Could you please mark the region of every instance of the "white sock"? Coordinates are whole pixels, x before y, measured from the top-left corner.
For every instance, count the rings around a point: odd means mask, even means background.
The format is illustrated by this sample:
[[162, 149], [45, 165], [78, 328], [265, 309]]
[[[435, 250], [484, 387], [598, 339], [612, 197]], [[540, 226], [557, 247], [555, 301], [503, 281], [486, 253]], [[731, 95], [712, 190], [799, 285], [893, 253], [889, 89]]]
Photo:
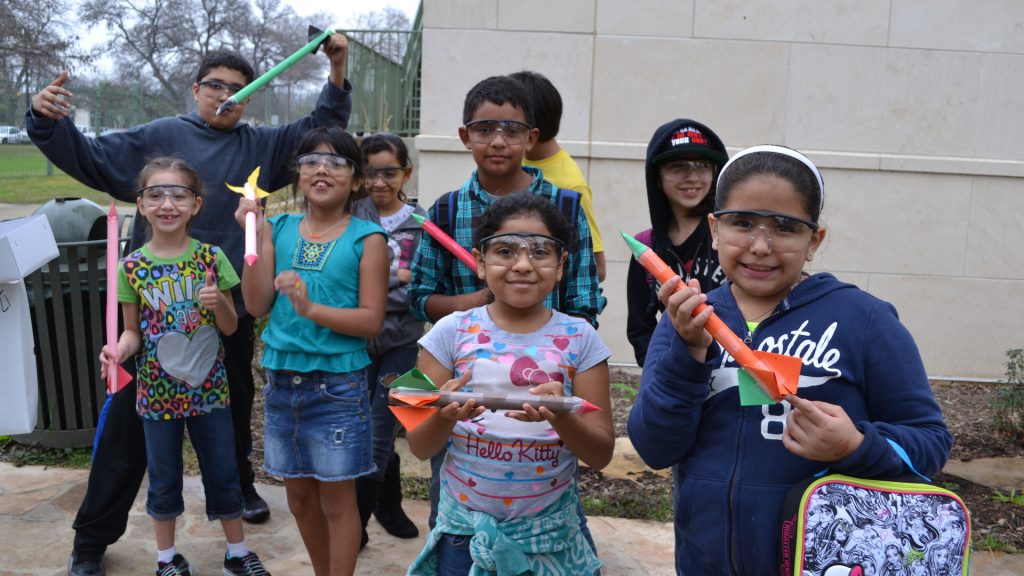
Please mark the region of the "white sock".
[[171, 546], [168, 550], [158, 550], [158, 563], [167, 563], [171, 562], [175, 555], [177, 554], [175, 546]]
[[244, 539], [237, 543], [227, 543], [227, 556], [231, 558], [244, 558], [248, 553], [248, 548]]

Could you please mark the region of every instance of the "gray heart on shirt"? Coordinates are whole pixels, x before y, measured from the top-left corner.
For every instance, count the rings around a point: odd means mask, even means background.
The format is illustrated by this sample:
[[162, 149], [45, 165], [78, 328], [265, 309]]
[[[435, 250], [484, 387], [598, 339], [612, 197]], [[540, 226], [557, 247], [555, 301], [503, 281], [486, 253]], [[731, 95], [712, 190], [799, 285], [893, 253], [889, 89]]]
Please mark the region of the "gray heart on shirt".
[[157, 343], [156, 355], [162, 369], [171, 376], [186, 383], [193, 389], [198, 388], [204, 384], [217, 359], [219, 348], [219, 337], [216, 329], [209, 325], [202, 325], [190, 337], [180, 332], [170, 332], [163, 335]]

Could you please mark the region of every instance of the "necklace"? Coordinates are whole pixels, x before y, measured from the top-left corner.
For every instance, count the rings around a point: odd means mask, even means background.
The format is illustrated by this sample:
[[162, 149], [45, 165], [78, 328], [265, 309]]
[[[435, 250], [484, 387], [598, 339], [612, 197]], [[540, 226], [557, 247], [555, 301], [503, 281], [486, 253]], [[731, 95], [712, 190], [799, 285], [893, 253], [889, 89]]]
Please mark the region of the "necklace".
[[758, 322], [766, 317], [779, 305], [777, 303], [772, 305], [766, 309], [762, 312], [755, 316], [744, 319], [749, 322]]
[[302, 219], [306, 226], [307, 232], [312, 239], [316, 240], [320, 239], [323, 235], [344, 223], [349, 219], [350, 215], [346, 214], [342, 219], [318, 233], [313, 233], [309, 221], [308, 215]]

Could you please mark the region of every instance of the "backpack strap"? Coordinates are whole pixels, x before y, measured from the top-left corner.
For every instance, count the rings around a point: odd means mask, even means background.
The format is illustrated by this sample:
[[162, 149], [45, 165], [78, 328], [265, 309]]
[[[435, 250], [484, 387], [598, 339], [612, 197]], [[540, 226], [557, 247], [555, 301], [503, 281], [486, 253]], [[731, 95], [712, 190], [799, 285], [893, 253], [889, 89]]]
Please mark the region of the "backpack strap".
[[[441, 196], [436, 202], [433, 221], [444, 233], [453, 238], [454, 236], [453, 232], [458, 203], [456, 198], [457, 191], [451, 191]], [[453, 265], [454, 255], [448, 254], [443, 258], [444, 266], [444, 277], [451, 279], [452, 285], [457, 288], [457, 283], [453, 273]]]
[[[580, 207], [581, 195], [572, 189], [557, 188], [554, 203], [556, 207], [566, 220], [571, 229], [575, 230]], [[563, 311], [567, 298], [569, 278], [567, 274], [563, 274], [563, 277], [559, 284], [557, 308]]]
[[450, 236], [452, 236], [452, 231], [455, 220], [455, 216], [457, 208], [457, 203], [455, 200], [455, 195], [457, 191], [452, 191], [443, 195], [437, 200], [434, 218], [434, 223], [443, 231]]
[[[927, 483], [931, 484], [932, 483], [931, 479], [922, 474], [914, 467], [908, 454], [900, 444], [890, 438], [886, 438], [886, 440], [895, 453], [899, 456], [905, 466], [915, 475], [921, 478]], [[830, 468], [826, 468], [814, 475], [814, 478], [819, 478], [830, 472]]]
[[653, 248], [653, 228], [648, 228], [634, 235], [634, 238], [645, 245], [649, 248]]

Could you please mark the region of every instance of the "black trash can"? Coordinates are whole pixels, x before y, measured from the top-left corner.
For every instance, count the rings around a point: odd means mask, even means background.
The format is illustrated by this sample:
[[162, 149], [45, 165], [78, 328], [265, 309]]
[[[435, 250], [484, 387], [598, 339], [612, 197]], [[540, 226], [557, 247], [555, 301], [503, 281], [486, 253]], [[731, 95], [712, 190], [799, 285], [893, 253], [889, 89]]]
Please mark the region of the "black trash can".
[[99, 353], [105, 343], [106, 283], [106, 211], [94, 202], [80, 198], [58, 198], [43, 205], [35, 213], [47, 216], [59, 250], [59, 257], [25, 278], [33, 330], [39, 395], [39, 415], [36, 428], [32, 433], [17, 437], [21, 441], [52, 447], [82, 447], [91, 446], [105, 398], [105, 383], [100, 377]]

